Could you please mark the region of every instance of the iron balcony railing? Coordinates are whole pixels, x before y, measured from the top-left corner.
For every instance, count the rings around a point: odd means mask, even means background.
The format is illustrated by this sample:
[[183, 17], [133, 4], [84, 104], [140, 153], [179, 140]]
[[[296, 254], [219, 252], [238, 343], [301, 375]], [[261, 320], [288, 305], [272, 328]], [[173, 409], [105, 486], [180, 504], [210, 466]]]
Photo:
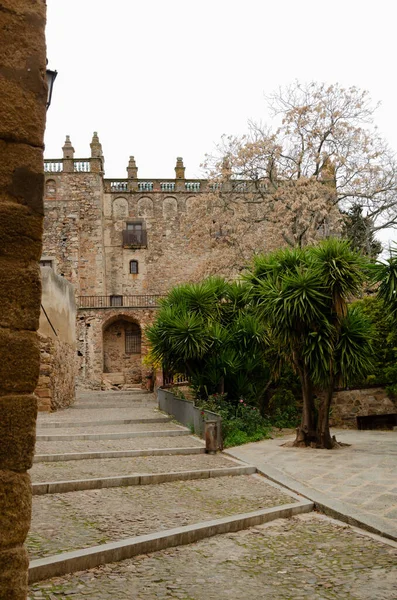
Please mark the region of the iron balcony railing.
[[123, 230], [122, 234], [123, 236], [123, 247], [147, 247], [147, 232], [144, 230], [137, 231], [135, 230]]
[[119, 295], [97, 296], [79, 296], [78, 299], [79, 308], [111, 308], [115, 307], [134, 308], [158, 308], [160, 299], [164, 297], [163, 295], [153, 294], [149, 295], [133, 295], [127, 296]]

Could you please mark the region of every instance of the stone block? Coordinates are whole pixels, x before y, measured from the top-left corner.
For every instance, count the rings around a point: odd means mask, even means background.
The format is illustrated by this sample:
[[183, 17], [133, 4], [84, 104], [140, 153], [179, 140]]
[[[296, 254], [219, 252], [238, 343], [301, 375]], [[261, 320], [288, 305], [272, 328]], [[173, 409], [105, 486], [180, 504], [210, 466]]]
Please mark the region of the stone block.
[[26, 473], [16, 473], [12, 471], [4, 470], [0, 470], [0, 503], [1, 525], [0, 550], [23, 544], [29, 529], [31, 516], [31, 484], [29, 475]]
[[14, 201], [28, 206], [35, 212], [43, 215], [43, 188], [44, 184], [43, 163], [43, 149], [24, 144], [10, 143], [0, 139], [0, 189], [8, 192]]
[[20, 396], [0, 396], [0, 463], [4, 469], [11, 469], [14, 471], [24, 471], [32, 467], [35, 442], [37, 406], [37, 399], [34, 395]]
[[4, 393], [32, 393], [36, 388], [39, 373], [40, 355], [37, 334], [33, 332], [19, 331], [0, 328], [0, 390]]
[[27, 552], [25, 548], [12, 548], [4, 551], [0, 551], [0, 600], [26, 600], [28, 588], [28, 572], [27, 572], [29, 561]]
[[39, 323], [41, 290], [41, 286], [39, 266], [36, 262], [28, 264], [17, 257], [10, 260], [3, 256], [0, 259], [0, 304], [1, 308], [0, 317], [0, 327], [16, 329], [37, 330]]
[[0, 191], [0, 257], [4, 256], [16, 258], [21, 257], [28, 263], [31, 261], [39, 261], [41, 254], [42, 245], [41, 241], [42, 231], [42, 217], [38, 215], [33, 214], [28, 207], [15, 203], [10, 200], [10, 196], [5, 194]]

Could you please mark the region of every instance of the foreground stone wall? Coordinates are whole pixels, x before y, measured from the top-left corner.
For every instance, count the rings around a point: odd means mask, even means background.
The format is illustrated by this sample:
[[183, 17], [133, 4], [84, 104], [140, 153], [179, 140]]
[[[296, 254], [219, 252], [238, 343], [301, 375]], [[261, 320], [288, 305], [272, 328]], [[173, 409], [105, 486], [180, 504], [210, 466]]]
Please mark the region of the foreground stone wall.
[[38, 406], [38, 411], [53, 411], [66, 408], [73, 404], [75, 400], [76, 372], [76, 352], [74, 347], [67, 343], [63, 342], [56, 338], [52, 339], [39, 333], [40, 347], [40, 374], [38, 384], [35, 393], [39, 397]]
[[39, 399], [38, 410], [43, 411], [53, 411], [70, 406], [75, 400], [75, 390], [77, 371], [76, 329], [76, 308], [74, 290], [73, 286], [65, 278], [55, 274], [52, 268], [45, 267], [41, 269], [42, 283], [42, 309], [40, 315], [39, 333], [40, 347], [40, 375], [37, 387], [35, 392]]
[[39, 323], [41, 289], [38, 263], [41, 253], [43, 202], [43, 140], [46, 112], [46, 53], [44, 32], [46, 12], [45, 0], [0, 0], [0, 25], [1, 37], [0, 60], [0, 328], [0, 511], [1, 518], [0, 551], [0, 600], [25, 600], [27, 593], [28, 555], [23, 545], [30, 525], [31, 511], [31, 484], [27, 470], [31, 467], [34, 453], [37, 400], [33, 394], [38, 379], [40, 354], [36, 331]]
[[331, 415], [331, 425], [335, 427], [338, 426], [345, 426], [353, 428], [357, 428], [356, 417], [361, 416], [375, 415], [395, 413], [397, 409], [394, 403], [388, 396], [384, 388], [370, 388], [368, 389], [358, 389], [336, 392], [333, 399]]

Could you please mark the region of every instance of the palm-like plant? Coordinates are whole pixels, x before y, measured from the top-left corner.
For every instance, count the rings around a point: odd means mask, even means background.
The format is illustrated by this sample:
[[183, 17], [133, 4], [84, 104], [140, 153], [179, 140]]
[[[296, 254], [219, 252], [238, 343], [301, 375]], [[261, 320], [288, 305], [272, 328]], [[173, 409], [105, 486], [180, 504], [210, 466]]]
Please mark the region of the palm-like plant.
[[[329, 413], [335, 384], [340, 379], [364, 372], [370, 365], [371, 346], [368, 325], [365, 317], [357, 312], [349, 314], [347, 301], [359, 291], [364, 279], [364, 265], [362, 257], [351, 250], [346, 241], [329, 239], [318, 246], [303, 249], [278, 251], [263, 257], [256, 257], [246, 279], [251, 287], [251, 293], [260, 316], [268, 325], [272, 335], [299, 376], [301, 382], [303, 402], [302, 418], [296, 441], [297, 445], [314, 443], [321, 447], [333, 447], [329, 429]], [[323, 393], [316, 418], [313, 389], [315, 384]]]
[[[154, 324], [146, 329], [146, 334], [151, 346], [151, 356], [166, 369], [175, 372], [187, 372], [192, 379], [192, 383], [203, 396], [216, 391], [220, 392], [227, 391], [232, 398], [237, 398], [239, 394], [254, 394], [255, 383], [267, 375], [264, 365], [264, 349], [267, 343], [266, 331], [262, 322], [252, 312], [251, 302], [247, 287], [242, 283], [228, 283], [219, 278], [211, 278], [196, 284], [185, 284], [173, 289], [163, 301], [157, 318]], [[242, 380], [250, 383], [243, 389]]]

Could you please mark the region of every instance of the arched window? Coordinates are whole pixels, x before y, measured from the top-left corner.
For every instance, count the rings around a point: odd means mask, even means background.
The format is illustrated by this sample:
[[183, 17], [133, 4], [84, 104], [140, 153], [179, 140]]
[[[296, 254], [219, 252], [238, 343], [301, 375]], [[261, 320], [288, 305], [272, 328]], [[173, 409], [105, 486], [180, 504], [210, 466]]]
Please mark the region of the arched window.
[[51, 179], [50, 179], [46, 181], [46, 198], [54, 198], [56, 195], [56, 184], [55, 180]]
[[130, 274], [138, 274], [138, 261], [136, 260], [131, 260], [130, 263]]

